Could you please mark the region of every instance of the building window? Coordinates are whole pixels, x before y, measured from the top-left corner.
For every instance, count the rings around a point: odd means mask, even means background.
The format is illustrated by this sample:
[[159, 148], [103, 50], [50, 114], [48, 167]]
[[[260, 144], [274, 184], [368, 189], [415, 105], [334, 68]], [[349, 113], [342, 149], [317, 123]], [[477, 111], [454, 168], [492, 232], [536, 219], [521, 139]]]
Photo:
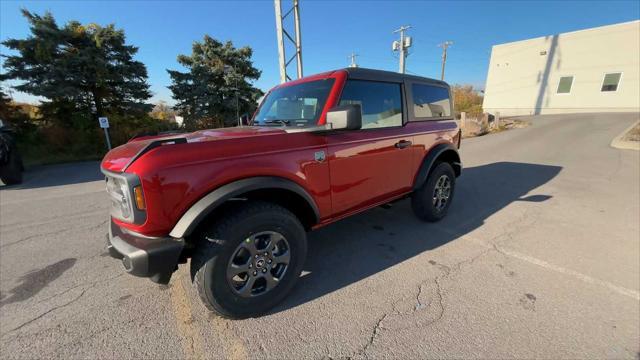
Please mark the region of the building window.
[[434, 118], [447, 117], [451, 116], [451, 105], [449, 95], [449, 91], [446, 87], [418, 84], [413, 84], [412, 87], [414, 117], [419, 118]]
[[617, 91], [618, 87], [621, 77], [622, 73], [607, 73], [604, 77], [601, 89], [601, 92], [613, 92]]
[[557, 92], [559, 94], [569, 94], [571, 91], [573, 80], [573, 76], [564, 76], [566, 77], [561, 77], [558, 85]]
[[402, 100], [400, 84], [371, 81], [355, 80], [348, 80], [345, 85], [341, 96], [340, 105], [357, 104], [361, 104], [362, 114], [362, 129], [391, 127], [402, 125]]

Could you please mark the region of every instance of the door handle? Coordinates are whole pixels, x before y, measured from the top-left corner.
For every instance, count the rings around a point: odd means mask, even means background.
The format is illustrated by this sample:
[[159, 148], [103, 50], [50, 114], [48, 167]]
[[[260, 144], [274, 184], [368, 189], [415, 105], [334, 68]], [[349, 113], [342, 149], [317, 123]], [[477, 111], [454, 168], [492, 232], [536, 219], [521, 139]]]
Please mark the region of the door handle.
[[398, 142], [395, 145], [396, 148], [401, 149], [408, 147], [412, 145], [412, 142], [407, 140], [402, 140]]

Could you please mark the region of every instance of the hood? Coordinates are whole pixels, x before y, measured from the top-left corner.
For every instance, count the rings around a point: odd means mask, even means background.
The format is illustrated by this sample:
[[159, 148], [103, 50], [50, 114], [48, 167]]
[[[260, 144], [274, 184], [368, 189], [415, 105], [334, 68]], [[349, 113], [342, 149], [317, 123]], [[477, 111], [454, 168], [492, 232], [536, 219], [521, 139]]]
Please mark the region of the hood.
[[115, 148], [108, 152], [102, 161], [101, 166], [104, 170], [115, 172], [122, 172], [134, 161], [143, 154], [158, 146], [169, 146], [174, 144], [183, 142], [190, 143], [222, 140], [229, 139], [271, 135], [285, 133], [285, 130], [275, 127], [266, 127], [246, 126], [244, 127], [238, 127], [202, 130], [190, 133], [180, 134], [174, 134], [163, 136], [148, 136], [134, 139], [125, 144]]

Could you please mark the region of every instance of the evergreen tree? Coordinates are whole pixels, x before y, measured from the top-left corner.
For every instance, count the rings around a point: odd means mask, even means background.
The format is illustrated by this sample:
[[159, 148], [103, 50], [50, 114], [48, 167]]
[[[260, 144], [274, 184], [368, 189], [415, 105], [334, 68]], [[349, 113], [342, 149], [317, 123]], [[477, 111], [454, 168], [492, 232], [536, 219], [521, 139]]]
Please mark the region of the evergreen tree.
[[[248, 81], [258, 79], [261, 72], [254, 67], [251, 58], [253, 50], [249, 47], [235, 48], [230, 40], [224, 44], [205, 34], [203, 42], [194, 42], [191, 55], [179, 55], [177, 59], [180, 64], [186, 68], [186, 72], [167, 70], [173, 83], [168, 87], [173, 93], [173, 97], [177, 102], [174, 109], [184, 117], [186, 129], [193, 129], [209, 127], [232, 126], [237, 124], [236, 111], [241, 115], [253, 112], [257, 105], [257, 100], [263, 93]], [[236, 110], [236, 89], [237, 89], [238, 110]]]
[[115, 28], [113, 24], [102, 26], [94, 23], [83, 25], [76, 21], [71, 21], [62, 27], [58, 26], [52, 14], [48, 12], [41, 16], [22, 9], [22, 13], [29, 23], [31, 35], [24, 39], [9, 39], [3, 42], [4, 46], [18, 53], [14, 55], [5, 55], [4, 67], [6, 71], [1, 80], [12, 79], [20, 81], [14, 88], [20, 91], [45, 98], [42, 107], [43, 115], [51, 117], [61, 123], [78, 127], [94, 126], [95, 117], [110, 114], [146, 114], [152, 106], [144, 103], [151, 96], [147, 82], [147, 71], [145, 65], [133, 59], [138, 50], [135, 46], [126, 45], [124, 30]]

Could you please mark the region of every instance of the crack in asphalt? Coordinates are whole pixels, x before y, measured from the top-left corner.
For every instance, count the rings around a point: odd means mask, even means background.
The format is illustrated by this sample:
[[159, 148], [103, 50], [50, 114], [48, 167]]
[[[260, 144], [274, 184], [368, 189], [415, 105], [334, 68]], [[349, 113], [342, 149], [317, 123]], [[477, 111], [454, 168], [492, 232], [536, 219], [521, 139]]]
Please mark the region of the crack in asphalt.
[[95, 216], [104, 214], [108, 214], [108, 208], [106, 208], [90, 212], [85, 211], [77, 213], [69, 213], [59, 216], [55, 216], [47, 218], [46, 220], [26, 223], [28, 222], [21, 221], [10, 223], [4, 223], [1, 225], [3, 230], [7, 232], [12, 231], [20, 230], [24, 228], [32, 228], [38, 226], [44, 225], [48, 225], [54, 223], [58, 223], [62, 220], [69, 219], [76, 219]]
[[87, 230], [96, 230], [104, 226], [109, 222], [110, 218], [108, 218], [95, 225], [90, 226]]
[[[0, 249], [2, 249], [36, 238], [46, 236], [51, 236], [60, 234], [66, 232], [76, 230], [75, 228], [65, 228], [51, 232], [47, 232], [31, 235], [23, 238], [19, 238], [18, 240], [1, 245], [0, 244]], [[90, 231], [95, 230], [105, 225], [109, 220], [108, 219], [103, 221], [96, 225], [92, 225], [89, 227], [82, 229]]]
[[9, 247], [16, 244], [20, 243], [39, 237], [43, 236], [56, 235], [62, 233], [66, 231], [70, 231], [73, 230], [69, 228], [65, 228], [56, 231], [50, 232], [41, 233], [28, 236], [23, 238], [19, 238], [18, 240], [4, 244], [0, 246], [0, 249]]
[[37, 302], [37, 303], [41, 303], [64, 294], [72, 290], [85, 285], [89, 285], [87, 288], [83, 289], [79, 295], [73, 299], [68, 302], [61, 305], [55, 306], [52, 308], [29, 320], [26, 321], [14, 328], [2, 334], [1, 337], [3, 338], [12, 333], [36, 321], [41, 319], [47, 315], [54, 311], [68, 306], [77, 301], [89, 290], [97, 286], [98, 284], [110, 281], [119, 277], [125, 275], [125, 272], [120, 274], [106, 279], [102, 279], [87, 283], [74, 286], [63, 291], [59, 293], [55, 294]]
[[424, 291], [424, 287], [429, 283], [433, 283], [435, 296], [437, 304], [437, 312], [434, 319], [422, 326], [427, 327], [440, 321], [444, 316], [445, 310], [444, 293], [442, 287], [441, 281], [448, 278], [452, 274], [461, 270], [463, 266], [470, 265], [480, 258], [495, 250], [501, 253], [503, 252], [495, 244], [493, 248], [487, 249], [472, 257], [461, 261], [451, 266], [439, 263], [429, 259], [429, 263], [439, 269], [442, 273], [432, 278], [420, 283], [417, 288], [415, 298], [416, 304], [410, 312], [403, 312], [397, 309], [397, 305], [402, 302], [406, 301], [406, 297], [402, 297], [393, 303], [390, 311], [385, 312], [376, 322], [365, 345], [352, 356], [346, 356], [350, 359], [359, 356], [369, 359], [368, 351], [370, 347], [374, 345], [376, 339], [380, 336], [383, 322], [388, 318], [395, 316], [401, 316], [410, 315], [422, 310], [431, 308], [432, 301], [425, 305], [420, 298]]
[[357, 355], [361, 355], [368, 359], [367, 351], [370, 346], [372, 346], [379, 332], [382, 327], [382, 323], [384, 319], [389, 315], [385, 313], [382, 317], [378, 319], [375, 325], [367, 343], [365, 345], [358, 353]]
[[91, 287], [83, 290], [77, 297], [66, 303], [58, 306], [56, 306], [33, 318], [10, 330], [1, 336], [3, 337], [9, 334], [22, 328], [27, 325], [32, 323], [42, 318], [52, 312], [58, 309], [63, 308], [75, 302], [81, 298]]
[[104, 279], [98, 280], [91, 282], [87, 282], [73, 286], [64, 290], [60, 292], [47, 297], [38, 301], [37, 303], [41, 303], [49, 300], [64, 294], [70, 291], [86, 285], [90, 285], [91, 286], [95, 284], [103, 282], [107, 282], [122, 276], [126, 274], [127, 273], [119, 273], [121, 274]]
[[[452, 274], [461, 270], [463, 266], [470, 265], [480, 258], [495, 250], [504, 256], [508, 256], [497, 244], [498, 239], [507, 238], [499, 242], [502, 243], [513, 240], [513, 234], [517, 232], [522, 228], [536, 223], [538, 216], [529, 216], [529, 211], [526, 207], [521, 215], [508, 223], [505, 227], [512, 230], [500, 234], [488, 240], [492, 247], [487, 249], [472, 257], [458, 262], [454, 265], [450, 266], [431, 260], [428, 261], [431, 265], [436, 266], [442, 273], [431, 279], [424, 281], [419, 284], [415, 297], [416, 304], [411, 312], [407, 313], [400, 312], [396, 307], [398, 303], [405, 301], [405, 298], [402, 298], [392, 304], [392, 313], [386, 312], [377, 320], [369, 338], [366, 344], [355, 355], [368, 359], [367, 351], [373, 346], [376, 339], [379, 335], [382, 328], [382, 322], [390, 316], [400, 316], [412, 314], [423, 309], [431, 307], [432, 303], [423, 304], [420, 298], [427, 283], [431, 282], [434, 284], [435, 294], [439, 310], [435, 318], [423, 326], [430, 326], [438, 322], [443, 318], [445, 311], [444, 296], [441, 281], [446, 279]], [[521, 224], [528, 219], [527, 224]], [[351, 355], [346, 358], [352, 358]]]
[[416, 295], [416, 301], [417, 305], [415, 306], [414, 310], [419, 310], [425, 307], [425, 305], [423, 305], [420, 299], [420, 297], [422, 293], [424, 284], [420, 284], [418, 287], [418, 291]]

